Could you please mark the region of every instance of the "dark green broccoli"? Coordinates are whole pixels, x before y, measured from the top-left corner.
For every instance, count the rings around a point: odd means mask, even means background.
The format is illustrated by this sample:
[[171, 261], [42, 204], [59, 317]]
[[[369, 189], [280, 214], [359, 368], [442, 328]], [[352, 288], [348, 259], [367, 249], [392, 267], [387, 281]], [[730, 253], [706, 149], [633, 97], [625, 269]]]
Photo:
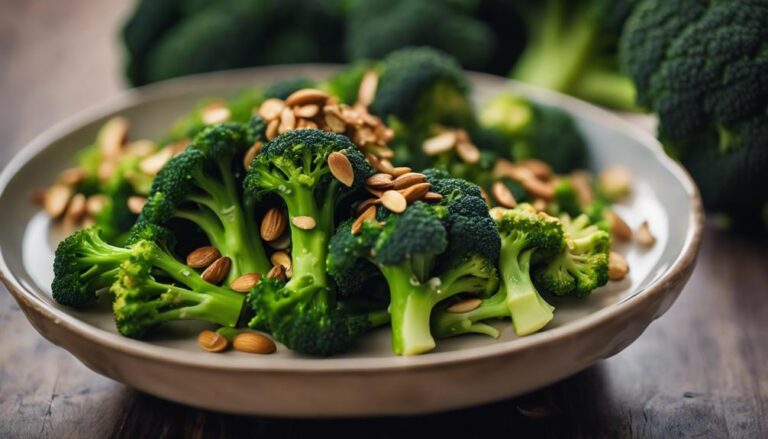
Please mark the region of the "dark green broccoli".
[[635, 91], [631, 81], [622, 74], [618, 68], [617, 49], [619, 36], [624, 22], [632, 9], [634, 0], [555, 0], [532, 1], [528, 0], [516, 2], [519, 16], [524, 20], [527, 34], [527, 43], [513, 70], [512, 76], [517, 79], [577, 96], [584, 99], [621, 109], [633, 109]]
[[[335, 229], [337, 206], [348, 196], [355, 193], [374, 170], [347, 137], [314, 129], [288, 131], [267, 143], [250, 168], [245, 183], [245, 191], [256, 200], [273, 193], [282, 199], [287, 208], [291, 231], [292, 277], [285, 285], [274, 282], [263, 283], [252, 292], [250, 302], [256, 316], [249, 322], [252, 327], [271, 331], [275, 338], [293, 350], [314, 355], [329, 355], [349, 350], [355, 338], [377, 320], [372, 316], [352, 314], [338, 307], [333, 284], [326, 273], [326, 257], [329, 241]], [[351, 166], [354, 177], [349, 187], [333, 176], [328, 162], [331, 154], [343, 154]], [[297, 217], [311, 218], [314, 223], [311, 227], [299, 227], [295, 221]]]
[[702, 2], [640, 0], [634, 9], [624, 28], [620, 44], [620, 53], [623, 67], [637, 84], [639, 104], [659, 114], [659, 135], [669, 153], [680, 160], [689, 170], [700, 187], [705, 206], [711, 210], [731, 213], [741, 225], [754, 225], [759, 222], [760, 212], [768, 202], [768, 194], [753, 189], [768, 186], [768, 127], [768, 53], [765, 49], [765, 42], [768, 38], [768, 5], [760, 0]]
[[595, 289], [606, 284], [608, 280], [608, 264], [611, 241], [610, 234], [591, 223], [589, 217], [583, 214], [573, 219], [566, 214], [560, 217], [564, 231], [567, 245], [555, 258], [545, 265], [537, 267], [534, 271], [534, 278], [536, 285], [547, 292], [559, 295], [567, 295], [584, 296], [588, 295]]
[[[472, 16], [477, 6], [467, 2], [420, 0], [368, 0], [359, 2], [352, 9], [347, 20], [346, 50], [350, 60], [369, 59], [379, 59], [400, 48], [410, 46], [430, 46], [443, 51], [455, 57], [463, 66], [473, 69], [485, 69], [490, 63], [497, 43], [494, 34], [486, 24]], [[432, 22], [440, 25], [430, 26]]]
[[334, 276], [346, 272], [362, 257], [378, 266], [389, 288], [393, 351], [401, 355], [413, 355], [429, 351], [436, 346], [430, 331], [430, 318], [433, 308], [443, 300], [461, 294], [469, 293], [487, 295], [495, 291], [499, 281], [495, 266], [499, 250], [499, 236], [476, 186], [459, 179], [447, 178], [443, 171], [427, 171], [434, 191], [443, 195], [443, 200], [434, 205], [418, 201], [411, 205], [401, 214], [392, 214], [382, 208], [378, 214], [384, 224], [365, 222], [358, 236], [351, 234], [351, 220], [341, 225], [331, 242], [328, 263], [329, 272]]
[[211, 245], [215, 246], [222, 254], [232, 259], [232, 268], [229, 275], [230, 280], [246, 273], [266, 273], [271, 267], [261, 241], [256, 214], [255, 201], [243, 195], [242, 184], [244, 171], [242, 162], [244, 153], [261, 134], [253, 131], [264, 129], [257, 117], [251, 125], [225, 124], [204, 128], [185, 151], [168, 162], [155, 178], [148, 200], [141, 213], [139, 220], [155, 224], [165, 225], [175, 218], [191, 221], [205, 233]]

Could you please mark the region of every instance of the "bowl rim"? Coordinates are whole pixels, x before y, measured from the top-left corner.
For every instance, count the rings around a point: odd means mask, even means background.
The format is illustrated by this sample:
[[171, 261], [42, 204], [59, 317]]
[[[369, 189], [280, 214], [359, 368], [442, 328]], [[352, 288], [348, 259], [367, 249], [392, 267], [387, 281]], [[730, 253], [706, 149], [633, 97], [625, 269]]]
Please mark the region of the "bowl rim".
[[[703, 233], [704, 213], [699, 191], [689, 174], [677, 163], [667, 156], [658, 140], [649, 133], [608, 111], [570, 96], [485, 73], [467, 72], [472, 81], [504, 81], [509, 89], [521, 90], [527, 95], [557, 104], [568, 110], [608, 123], [637, 139], [651, 152], [656, 161], [676, 178], [683, 188], [691, 205], [687, 234], [680, 254], [664, 273], [635, 294], [567, 324], [521, 338], [478, 347], [411, 357], [357, 357], [316, 359], [311, 357], [277, 358], [210, 356], [130, 339], [93, 326], [47, 303], [23, 286], [8, 267], [2, 246], [0, 246], [0, 279], [17, 301], [55, 322], [60, 327], [89, 342], [136, 357], [152, 361], [197, 368], [247, 372], [271, 372], [374, 373], [380, 371], [396, 369], [408, 370], [453, 365], [478, 359], [508, 355], [546, 345], [562, 339], [578, 336], [633, 308], [640, 307], [667, 291], [667, 286], [687, 277], [695, 263]], [[0, 199], [16, 173], [58, 139], [100, 118], [106, 117], [125, 108], [148, 101], [179, 95], [205, 84], [224, 85], [236, 78], [247, 81], [246, 77], [265, 72], [291, 72], [290, 77], [310, 70], [317, 75], [328, 74], [342, 66], [334, 64], [298, 64], [249, 68], [207, 73], [172, 79], [134, 89], [124, 90], [103, 102], [76, 113], [46, 129], [17, 152], [0, 173]]]

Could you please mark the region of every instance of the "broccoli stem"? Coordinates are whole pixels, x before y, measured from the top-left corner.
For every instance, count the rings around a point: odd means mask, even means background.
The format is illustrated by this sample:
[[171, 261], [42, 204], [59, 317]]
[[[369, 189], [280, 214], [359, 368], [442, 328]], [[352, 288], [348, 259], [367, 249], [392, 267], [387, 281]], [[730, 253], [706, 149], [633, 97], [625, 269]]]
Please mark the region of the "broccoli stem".
[[506, 304], [512, 319], [515, 332], [520, 336], [531, 334], [542, 328], [552, 320], [554, 308], [543, 299], [536, 289], [530, 277], [530, 260], [534, 250], [524, 250], [521, 240], [502, 240], [502, 247], [500, 255], [501, 279], [502, 288], [506, 296]]
[[480, 306], [474, 310], [462, 313], [452, 313], [442, 310], [433, 316], [432, 325], [432, 332], [435, 337], [441, 338], [445, 338], [467, 333], [475, 333], [484, 334], [496, 338], [500, 335], [499, 331], [495, 328], [482, 322], [489, 319], [508, 317], [509, 313], [506, 302], [506, 292], [500, 289], [497, 293], [482, 302]]
[[[287, 286], [290, 289], [299, 283], [306, 283], [307, 279], [311, 279], [314, 286], [321, 288], [328, 288], [327, 274], [325, 266], [328, 243], [333, 226], [332, 209], [329, 220], [327, 213], [323, 213], [317, 205], [313, 187], [300, 184], [294, 184], [289, 194], [281, 193], [287, 206], [291, 231], [292, 261], [292, 277]], [[293, 217], [307, 216], [315, 219], [316, 225], [312, 230], [305, 230], [298, 227], [293, 223]], [[333, 201], [325, 200], [323, 210]]]
[[148, 292], [153, 292], [163, 299], [160, 303], [182, 304], [182, 306], [168, 310], [163, 310], [158, 313], [153, 323], [159, 323], [167, 321], [187, 319], [196, 320], [204, 320], [230, 327], [235, 327], [238, 322], [244, 299], [244, 295], [208, 284], [204, 285], [203, 289], [196, 291], [189, 290], [178, 286], [161, 283], [151, 279], [146, 281], [142, 288], [146, 288]]

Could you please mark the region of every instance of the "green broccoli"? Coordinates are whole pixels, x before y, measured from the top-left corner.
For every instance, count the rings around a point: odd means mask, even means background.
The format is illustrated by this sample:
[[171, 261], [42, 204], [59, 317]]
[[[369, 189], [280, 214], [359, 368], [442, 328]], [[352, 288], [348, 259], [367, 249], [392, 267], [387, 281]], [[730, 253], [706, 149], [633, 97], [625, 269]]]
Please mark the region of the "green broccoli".
[[706, 207], [711, 210], [730, 213], [741, 227], [758, 225], [761, 211], [768, 203], [768, 193], [754, 189], [768, 186], [768, 116], [765, 111], [768, 106], [768, 57], [764, 42], [768, 39], [768, 5], [763, 1], [750, 0], [740, 1], [697, 2], [640, 0], [625, 25], [620, 44], [621, 64], [635, 82], [638, 90], [638, 103], [659, 114], [659, 136], [668, 152], [686, 166], [698, 184]]
[[164, 225], [176, 218], [191, 221], [203, 231], [212, 245], [224, 255], [232, 258], [232, 268], [229, 274], [230, 281], [245, 273], [266, 273], [271, 267], [260, 238], [255, 202], [243, 194], [242, 185], [244, 171], [242, 163], [244, 154], [257, 138], [261, 138], [263, 129], [260, 119], [255, 118], [251, 125], [225, 124], [208, 127], [200, 132], [185, 151], [168, 162], [155, 178], [148, 200], [138, 220], [155, 224]]
[[330, 77], [324, 85], [325, 90], [332, 96], [337, 97], [341, 103], [349, 105], [354, 105], [358, 98], [359, 87], [365, 74], [371, 70], [375, 70], [376, 66], [372, 61], [363, 60], [354, 62]]
[[595, 289], [606, 284], [608, 280], [608, 264], [611, 241], [610, 234], [591, 223], [589, 217], [583, 214], [573, 219], [565, 213], [560, 219], [565, 233], [566, 247], [553, 259], [545, 265], [537, 267], [534, 271], [535, 284], [545, 291], [558, 295], [567, 295], [584, 296], [588, 295]]
[[293, 93], [298, 90], [306, 88], [317, 88], [317, 82], [307, 78], [299, 77], [297, 78], [290, 78], [281, 80], [273, 83], [266, 87], [264, 91], [264, 99], [275, 98], [284, 100]]
[[633, 0], [555, 0], [533, 1], [517, 1], [518, 13], [526, 25], [527, 43], [512, 72], [513, 78], [573, 95], [588, 100], [620, 109], [634, 109], [635, 91], [631, 81], [619, 71], [617, 56], [618, 39], [624, 22], [632, 9]]

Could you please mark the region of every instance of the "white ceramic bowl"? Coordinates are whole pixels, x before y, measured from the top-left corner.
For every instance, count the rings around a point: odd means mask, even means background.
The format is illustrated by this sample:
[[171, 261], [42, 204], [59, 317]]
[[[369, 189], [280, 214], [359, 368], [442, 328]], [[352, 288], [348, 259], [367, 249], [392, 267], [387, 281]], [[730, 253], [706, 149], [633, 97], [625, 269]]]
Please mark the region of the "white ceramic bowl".
[[377, 330], [360, 342], [358, 351], [328, 360], [298, 356], [281, 347], [276, 355], [258, 356], [236, 352], [215, 355], [199, 351], [194, 336], [202, 325], [190, 322], [173, 325], [152, 341], [137, 341], [117, 335], [109, 310], [77, 311], [54, 304], [50, 292], [53, 252], [60, 237], [46, 216], [28, 201], [30, 190], [51, 183], [58, 171], [70, 165], [74, 151], [92, 141], [103, 121], [118, 113], [131, 120], [131, 135], [136, 138], [157, 138], [173, 120], [206, 96], [228, 96], [243, 86], [268, 83], [276, 79], [299, 76], [322, 79], [335, 68], [330, 66], [289, 66], [218, 73], [176, 80], [124, 93], [109, 102], [52, 127], [21, 151], [0, 175], [0, 210], [5, 215], [0, 233], [0, 273], [3, 281], [34, 327], [49, 340], [72, 353], [92, 370], [157, 396], [205, 408], [236, 413], [294, 416], [352, 416], [426, 413], [493, 401], [517, 395], [562, 379], [622, 350], [639, 336], [648, 325], [668, 309], [682, 289], [694, 267], [702, 230], [701, 204], [695, 185], [679, 166], [664, 155], [656, 139], [614, 115], [578, 100], [484, 74], [471, 74], [476, 102], [482, 101], [507, 88], [540, 103], [559, 106], [572, 114], [589, 142], [593, 169], [622, 163], [634, 170], [634, 196], [617, 209], [632, 227], [647, 219], [658, 242], [648, 251], [632, 245], [624, 249], [632, 270], [626, 280], [603, 287], [585, 300], [551, 299], [558, 309], [555, 319], [544, 331], [521, 339], [515, 336], [509, 323], [498, 323], [503, 335], [499, 340], [473, 335], [442, 341], [435, 352], [407, 359], [391, 355], [388, 329]]

